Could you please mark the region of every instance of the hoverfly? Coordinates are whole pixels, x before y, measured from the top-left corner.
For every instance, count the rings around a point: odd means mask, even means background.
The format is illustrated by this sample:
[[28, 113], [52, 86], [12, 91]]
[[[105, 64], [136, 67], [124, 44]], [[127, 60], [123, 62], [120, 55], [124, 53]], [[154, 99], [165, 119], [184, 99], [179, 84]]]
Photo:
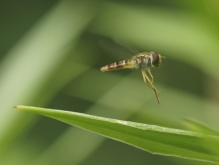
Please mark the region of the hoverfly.
[[[138, 54], [134, 56], [130, 59], [112, 63], [101, 68], [102, 73], [103, 72], [121, 69], [134, 68], [140, 68], [143, 78], [143, 79], [147, 86], [151, 88], [154, 92], [156, 96], [158, 102], [158, 106], [160, 104], [160, 100], [158, 92], [153, 82], [153, 76], [150, 70], [150, 67], [160, 67], [162, 60], [166, 58], [165, 56], [161, 56], [161, 55], [153, 51], [151, 52], [143, 52]], [[148, 76], [146, 72], [148, 72], [150, 76], [150, 77]]]

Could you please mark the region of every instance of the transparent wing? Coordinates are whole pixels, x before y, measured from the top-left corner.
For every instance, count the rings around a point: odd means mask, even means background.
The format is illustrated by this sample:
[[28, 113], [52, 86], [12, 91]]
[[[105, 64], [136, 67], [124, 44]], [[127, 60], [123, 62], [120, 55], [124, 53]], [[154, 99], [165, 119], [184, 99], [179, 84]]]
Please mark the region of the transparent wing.
[[124, 49], [131, 53], [136, 54], [140, 53], [135, 47], [131, 46], [128, 42], [123, 39], [119, 38], [115, 38], [113, 39], [115, 43], [119, 45]]
[[99, 40], [99, 44], [100, 46], [106, 54], [107, 54], [118, 60], [126, 59], [130, 59], [133, 55], [135, 55], [139, 53], [139, 51], [133, 47], [124, 40], [120, 38], [114, 38], [112, 39], [108, 38], [102, 38]]

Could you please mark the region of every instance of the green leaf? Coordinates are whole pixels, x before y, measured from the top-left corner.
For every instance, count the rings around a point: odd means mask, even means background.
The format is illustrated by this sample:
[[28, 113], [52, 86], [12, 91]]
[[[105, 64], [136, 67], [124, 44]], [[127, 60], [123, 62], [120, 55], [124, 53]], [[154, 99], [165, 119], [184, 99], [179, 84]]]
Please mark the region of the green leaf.
[[186, 118], [184, 121], [184, 125], [190, 130], [200, 132], [206, 134], [214, 135], [218, 136], [219, 134], [218, 132], [203, 124], [197, 121], [192, 119]]
[[211, 152], [202, 145], [203, 139], [219, 139], [219, 137], [202, 134], [197, 132], [168, 128], [152, 125], [150, 125], [132, 122], [94, 116], [80, 113], [48, 109], [34, 107], [24, 106], [15, 106], [14, 108], [21, 110], [33, 112], [42, 115], [53, 118], [66, 123], [91, 131], [112, 139], [117, 140], [136, 147], [147, 151], [156, 154], [164, 155], [173, 156], [190, 159], [219, 163], [219, 157]]
[[[199, 122], [192, 119], [185, 119], [185, 124], [189, 130], [192, 130], [206, 134], [218, 136], [219, 134], [218, 132]], [[219, 145], [219, 139], [217, 138], [212, 139], [206, 138], [204, 138], [202, 143], [205, 147], [206, 148], [210, 150], [212, 152], [213, 152], [219, 156], [219, 149], [218, 151]]]

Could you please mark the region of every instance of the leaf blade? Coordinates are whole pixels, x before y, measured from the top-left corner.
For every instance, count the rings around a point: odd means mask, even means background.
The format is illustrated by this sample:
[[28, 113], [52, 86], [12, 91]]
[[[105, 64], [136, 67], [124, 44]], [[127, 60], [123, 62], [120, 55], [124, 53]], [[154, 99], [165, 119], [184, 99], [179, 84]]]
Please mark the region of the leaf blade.
[[[203, 138], [203, 134], [197, 132], [168, 128], [152, 125], [137, 123], [126, 121], [101, 117], [85, 114], [73, 112], [40, 108], [35, 107], [21, 106], [15, 106], [16, 109], [21, 110], [33, 112], [42, 115], [53, 118], [66, 123], [91, 131], [112, 139], [122, 142], [152, 153], [156, 154], [172, 156], [180, 157], [190, 159], [212, 162], [219, 163], [219, 158], [207, 149], [201, 145]], [[218, 138], [212, 136], [204, 135], [205, 139], [207, 136], [209, 139], [214, 138]]]

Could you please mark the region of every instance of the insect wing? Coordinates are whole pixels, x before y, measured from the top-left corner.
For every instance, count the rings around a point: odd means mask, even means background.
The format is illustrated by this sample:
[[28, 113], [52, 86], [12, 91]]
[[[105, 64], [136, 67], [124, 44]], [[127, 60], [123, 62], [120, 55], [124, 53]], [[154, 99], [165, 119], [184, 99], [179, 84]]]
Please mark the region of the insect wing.
[[115, 57], [115, 61], [117, 61], [125, 59], [129, 59], [134, 55], [139, 53], [139, 51], [133, 47], [129, 45], [126, 41], [118, 38], [111, 39], [107, 38], [103, 38], [99, 40], [99, 44], [101, 48], [102, 48], [105, 53], [111, 56], [113, 56], [114, 59]]

